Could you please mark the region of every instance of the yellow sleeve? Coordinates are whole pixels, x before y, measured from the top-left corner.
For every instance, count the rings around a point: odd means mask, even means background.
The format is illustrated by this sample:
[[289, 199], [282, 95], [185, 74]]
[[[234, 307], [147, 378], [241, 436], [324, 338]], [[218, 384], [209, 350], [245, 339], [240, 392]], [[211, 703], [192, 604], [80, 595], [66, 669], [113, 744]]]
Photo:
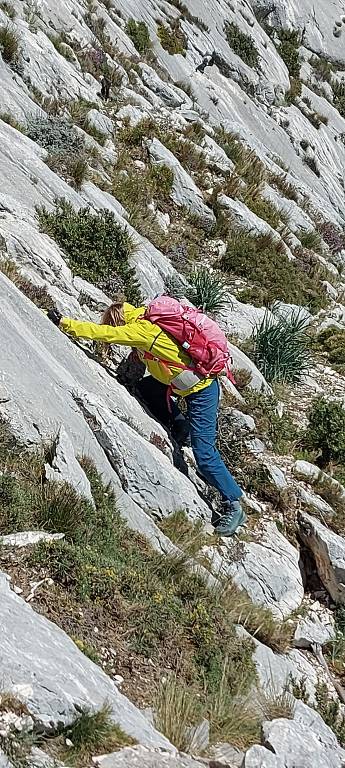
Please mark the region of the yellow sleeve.
[[59, 327], [67, 334], [75, 338], [85, 338], [111, 344], [116, 344], [134, 347], [145, 350], [149, 349], [152, 342], [148, 335], [144, 325], [140, 322], [135, 322], [122, 326], [116, 326], [116, 327], [89, 322], [80, 321], [67, 318], [62, 318]]

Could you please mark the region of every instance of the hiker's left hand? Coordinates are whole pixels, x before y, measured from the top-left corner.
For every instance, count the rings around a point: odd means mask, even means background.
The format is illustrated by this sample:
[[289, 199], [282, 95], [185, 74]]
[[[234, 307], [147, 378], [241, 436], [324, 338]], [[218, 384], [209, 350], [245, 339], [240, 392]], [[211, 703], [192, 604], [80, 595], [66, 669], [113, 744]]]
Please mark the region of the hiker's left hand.
[[48, 310], [47, 315], [47, 317], [55, 324], [53, 325], [59, 326], [62, 316], [55, 308]]

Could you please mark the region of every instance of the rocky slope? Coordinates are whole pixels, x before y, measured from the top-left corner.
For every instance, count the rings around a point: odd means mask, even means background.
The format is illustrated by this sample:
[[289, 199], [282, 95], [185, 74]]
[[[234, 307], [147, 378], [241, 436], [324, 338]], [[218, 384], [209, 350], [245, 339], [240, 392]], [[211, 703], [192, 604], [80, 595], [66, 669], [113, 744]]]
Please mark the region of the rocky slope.
[[[345, 390], [344, 176], [345, 158], [345, 8], [340, 0], [312, 2], [221, 0], [156, 1], [0, 0], [0, 286], [1, 360], [0, 393], [1, 615], [0, 766], [86, 765], [197, 768], [202, 765], [283, 768], [345, 765], [344, 658], [344, 474], [345, 436], [338, 410], [329, 427], [327, 450], [303, 439], [314, 397], [343, 406]], [[245, 490], [250, 525], [233, 541], [215, 541], [208, 522], [216, 501], [197, 474], [189, 450], [179, 454], [169, 435], [139, 404], [122, 375], [127, 350], [114, 350], [110, 358], [87, 343], [74, 343], [51, 325], [44, 312], [52, 305], [64, 314], [96, 321], [120, 288], [133, 300], [148, 299], [166, 290], [194, 296], [197, 269], [220, 277], [222, 298], [217, 317], [230, 339], [241, 392], [227, 383], [220, 421], [220, 448]], [[279, 388], [255, 355], [253, 334], [264, 318], [276, 321], [278, 311], [264, 309], [278, 300], [280, 314], [290, 319], [299, 307], [313, 345], [307, 370], [297, 383]], [[172, 674], [194, 693], [194, 710], [182, 717], [183, 707], [172, 694], [169, 717], [163, 718], [158, 698]], [[117, 738], [102, 735], [76, 756], [77, 725], [84, 716], [86, 733], [106, 706], [107, 726], [118, 728]], [[114, 491], [120, 516], [127, 526], [108, 552], [106, 506]], [[63, 516], [53, 489], [75, 489], [70, 514]], [[177, 566], [182, 560], [193, 586], [188, 593]], [[148, 616], [146, 625], [136, 619], [141, 601]], [[228, 623], [229, 639], [219, 620], [219, 603]]]

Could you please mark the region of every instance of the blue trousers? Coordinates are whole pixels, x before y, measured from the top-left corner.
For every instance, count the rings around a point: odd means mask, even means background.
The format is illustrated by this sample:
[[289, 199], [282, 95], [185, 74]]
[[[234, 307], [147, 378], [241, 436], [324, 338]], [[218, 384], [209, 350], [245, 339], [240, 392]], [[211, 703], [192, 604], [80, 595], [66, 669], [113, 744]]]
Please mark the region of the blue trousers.
[[242, 495], [242, 491], [223, 462], [216, 446], [217, 424], [217, 417], [220, 394], [219, 382], [215, 380], [210, 386], [186, 397], [189, 424], [192, 450], [200, 473], [210, 485], [216, 488], [221, 494], [223, 501], [233, 501], [239, 499]]

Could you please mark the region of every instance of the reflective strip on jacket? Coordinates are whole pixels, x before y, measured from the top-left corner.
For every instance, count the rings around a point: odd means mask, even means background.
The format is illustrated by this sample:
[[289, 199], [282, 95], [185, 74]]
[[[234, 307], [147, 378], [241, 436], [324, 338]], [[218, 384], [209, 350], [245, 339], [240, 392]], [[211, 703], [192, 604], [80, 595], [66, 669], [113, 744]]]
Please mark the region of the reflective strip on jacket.
[[[67, 334], [75, 338], [85, 338], [105, 343], [122, 345], [136, 348], [148, 371], [157, 380], [172, 387], [177, 394], [184, 397], [205, 388], [211, 384], [214, 379], [210, 377], [202, 379], [195, 385], [189, 389], [183, 390], [174, 388], [172, 381], [182, 373], [179, 365], [192, 366], [191, 360], [179, 344], [156, 325], [142, 318], [146, 307], [136, 308], [125, 302], [124, 309], [125, 325], [116, 327], [64, 318], [60, 321], [60, 328]], [[153, 359], [144, 358], [144, 352], [151, 354]], [[167, 363], [159, 362], [163, 360]]]

